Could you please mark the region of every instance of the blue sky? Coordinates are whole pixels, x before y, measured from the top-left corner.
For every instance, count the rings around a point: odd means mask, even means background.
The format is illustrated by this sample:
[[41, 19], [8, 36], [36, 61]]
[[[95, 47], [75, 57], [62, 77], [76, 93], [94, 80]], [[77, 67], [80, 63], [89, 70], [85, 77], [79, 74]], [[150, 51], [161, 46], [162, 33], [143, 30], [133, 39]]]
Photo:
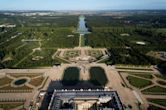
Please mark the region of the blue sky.
[[117, 9], [115, 10], [132, 9], [166, 9], [166, 0], [0, 0], [0, 10], [110, 10]]

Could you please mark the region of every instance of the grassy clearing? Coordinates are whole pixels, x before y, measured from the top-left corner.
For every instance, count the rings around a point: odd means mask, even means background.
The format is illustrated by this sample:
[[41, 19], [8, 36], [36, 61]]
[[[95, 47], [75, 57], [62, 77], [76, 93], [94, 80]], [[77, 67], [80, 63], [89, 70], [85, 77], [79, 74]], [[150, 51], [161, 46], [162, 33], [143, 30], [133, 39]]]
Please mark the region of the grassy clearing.
[[166, 76], [158, 74], [155, 74], [156, 77], [162, 79], [166, 80]]
[[148, 110], [166, 110], [166, 109], [161, 108], [153, 105], [151, 104], [149, 104]]
[[148, 73], [128, 73], [130, 74], [144, 78], [151, 79], [153, 79], [153, 77], [150, 73], [146, 74]]
[[90, 82], [95, 85], [98, 86], [105, 86], [107, 84], [108, 80], [105, 72], [103, 68], [99, 67], [94, 67], [90, 68], [89, 72], [90, 70]]
[[85, 46], [85, 37], [83, 36], [81, 36], [81, 42], [80, 40], [81, 46], [80, 44], [81, 47]]
[[[47, 36], [43, 36], [43, 40], [44, 40], [42, 44], [42, 47], [51, 48], [51, 47], [62, 48], [71, 48], [75, 47], [79, 45], [79, 41], [78, 43], [79, 39], [78, 34], [76, 34], [72, 33], [73, 29], [74, 28], [68, 27], [61, 28], [57, 27], [59, 28], [52, 28], [52, 30], [49, 30], [47, 33], [46, 30], [42, 30], [49, 35]], [[69, 35], [75, 35], [72, 37], [66, 37]]]
[[79, 81], [79, 78], [80, 72], [79, 68], [75, 67], [70, 67], [66, 69], [65, 68], [64, 74], [62, 80], [62, 84], [65, 86], [72, 86], [76, 85]]
[[166, 99], [148, 99], [148, 101], [162, 106], [166, 107]]
[[[35, 51], [35, 53], [34, 53], [21, 63], [18, 65], [18, 68], [34, 68], [43, 67], [47, 67], [54, 66], [56, 64], [60, 64], [62, 60], [60, 60], [56, 58], [52, 59], [52, 55], [55, 53], [56, 49], [55, 48], [53, 49], [43, 49], [40, 51]], [[42, 57], [42, 59], [37, 60], [33, 60], [33, 58], [37, 57], [38, 56]]]
[[137, 88], [142, 88], [150, 85], [153, 83], [151, 81], [139, 78], [135, 77], [129, 75], [128, 77], [127, 75], [127, 79], [131, 85]]
[[157, 32], [166, 32], [166, 28], [159, 28], [158, 30], [157, 28]]
[[[61, 58], [55, 57], [53, 58], [58, 62], [63, 63], [69, 63], [69, 62]], [[57, 64], [58, 64], [59, 63], [57, 63]]]
[[141, 68], [129, 67], [116, 67], [116, 69], [122, 69], [126, 70], [124, 69], [129, 70], [136, 70], [149, 71], [154, 71], [152, 69], [148, 68]]
[[166, 88], [163, 88], [159, 86], [155, 86], [150, 88], [149, 88], [142, 91], [141, 92], [145, 94], [162, 94], [160, 95], [164, 94], [162, 95], [166, 94]]
[[166, 82], [164, 81], [157, 81], [158, 84], [165, 86], [166, 84]]

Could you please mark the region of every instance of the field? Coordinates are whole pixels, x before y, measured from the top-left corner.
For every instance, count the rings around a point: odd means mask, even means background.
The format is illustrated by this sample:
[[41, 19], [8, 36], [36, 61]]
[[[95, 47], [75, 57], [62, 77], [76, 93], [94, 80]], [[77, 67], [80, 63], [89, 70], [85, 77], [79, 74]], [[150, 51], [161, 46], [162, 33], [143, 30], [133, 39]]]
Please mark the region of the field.
[[166, 102], [165, 104], [166, 100], [166, 99], [149, 99], [147, 100], [153, 103], [161, 105], [165, 107], [166, 107]]
[[159, 86], [156, 86], [149, 88], [142, 91], [144, 94], [160, 94], [163, 95], [161, 94], [165, 95], [166, 93], [166, 88], [164, 88]]
[[140, 70], [145, 71], [151, 71], [152, 73], [153, 70], [147, 67], [141, 66], [143, 67], [138, 67], [133, 65], [131, 66], [125, 65], [127, 66], [121, 66], [123, 67], [119, 66], [116, 66], [116, 69], [129, 70], [134, 70], [134, 71], [139, 70], [142, 71]]
[[84, 47], [85, 45], [85, 37], [84, 36], [80, 36], [79, 41], [79, 45], [80, 47]]
[[[56, 64], [59, 64], [64, 61], [57, 59], [59, 58], [54, 57], [56, 58], [52, 59], [52, 55], [57, 51], [53, 49], [41, 49], [43, 50], [38, 50], [33, 53], [33, 54], [29, 56], [24, 60], [20, 61], [22, 62], [17, 63], [16, 67], [19, 68], [28, 68], [43, 67], [47, 67], [52, 66]], [[35, 59], [33, 59], [37, 57], [37, 56], [40, 58]]]
[[152, 104], [149, 104], [149, 110], [166, 110], [163, 108], [159, 107]]
[[145, 73], [141, 74], [137, 73], [139, 74], [135, 73], [132, 73], [133, 75], [138, 76], [142, 78], [153, 79], [153, 76], [151, 74]]
[[127, 78], [127, 79], [131, 85], [138, 88], [142, 88], [148, 86], [152, 84], [152, 82], [150, 81], [139, 78], [135, 77], [129, 75]]
[[166, 85], [166, 81], [156, 81], [161, 85]]
[[159, 74], [155, 75], [155, 76], [164, 80], [166, 80], [166, 76], [164, 75], [157, 75]]

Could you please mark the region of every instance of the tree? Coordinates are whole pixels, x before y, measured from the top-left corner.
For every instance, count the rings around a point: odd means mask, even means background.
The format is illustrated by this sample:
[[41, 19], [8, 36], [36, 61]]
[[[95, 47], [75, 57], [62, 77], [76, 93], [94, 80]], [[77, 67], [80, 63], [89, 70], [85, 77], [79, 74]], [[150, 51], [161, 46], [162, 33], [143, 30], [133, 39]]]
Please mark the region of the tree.
[[5, 29], [5, 27], [2, 27], [1, 30], [2, 33]]

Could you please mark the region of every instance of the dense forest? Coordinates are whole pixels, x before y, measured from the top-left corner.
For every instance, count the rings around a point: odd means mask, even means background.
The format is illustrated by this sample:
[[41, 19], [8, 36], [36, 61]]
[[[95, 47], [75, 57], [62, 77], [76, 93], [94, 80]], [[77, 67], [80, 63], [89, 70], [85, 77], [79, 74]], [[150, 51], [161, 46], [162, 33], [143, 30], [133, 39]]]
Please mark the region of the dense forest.
[[[42, 16], [22, 16], [18, 15], [14, 16], [0, 14], [0, 24], [16, 24], [16, 28], [12, 28], [0, 27], [0, 68], [20, 68], [25, 66], [29, 67], [42, 66], [52, 66], [57, 63], [61, 63], [62, 61], [58, 59], [53, 60], [49, 57], [59, 48], [72, 48], [78, 46], [79, 40], [78, 34], [74, 33], [78, 24], [78, 16], [74, 15]], [[122, 16], [118, 15], [114, 16], [106, 15], [93, 15], [95, 16], [86, 15], [86, 24], [91, 33], [86, 35], [85, 36], [85, 45], [90, 46], [94, 48], [107, 48], [111, 56], [106, 62], [108, 64], [123, 64], [146, 65], [154, 65], [158, 64], [162, 61], [146, 54], [149, 52], [152, 51], [166, 51], [166, 20], [164, 19], [166, 16], [165, 14], [156, 13], [146, 14], [135, 14], [137, 13], [131, 15], [127, 14]], [[32, 61], [32, 58], [40, 55], [46, 59], [38, 61]], [[32, 52], [36, 48], [41, 48], [42, 51]], [[143, 42], [143, 45], [138, 44], [138, 42]], [[72, 34], [72, 37], [67, 36]], [[33, 41], [27, 41], [31, 39]]]
[[[158, 64], [161, 62], [160, 60], [147, 55], [148, 52], [153, 51], [166, 51], [166, 30], [165, 28], [166, 24], [166, 20], [164, 19], [166, 16], [165, 14], [155, 14], [157, 15], [151, 14], [147, 15], [143, 14], [133, 14], [135, 15], [127, 16], [87, 16], [87, 20], [88, 26], [89, 28], [90, 26], [92, 33], [85, 36], [85, 42], [87, 46], [89, 45], [94, 48], [98, 47], [102, 47], [107, 48], [111, 55], [112, 55], [108, 61], [105, 61], [109, 64], [124, 64], [145, 65]], [[137, 44], [137, 42], [141, 42], [146, 43], [143, 45]]]
[[[61, 63], [62, 61], [58, 59], [51, 59], [51, 55], [52, 55], [56, 52], [57, 48], [65, 48], [78, 46], [78, 34], [72, 32], [75, 30], [78, 22], [78, 16], [13, 16], [0, 14], [1, 20], [0, 18], [0, 23], [3, 24], [14, 24], [17, 26], [13, 28], [1, 27], [0, 30], [0, 68], [21, 68], [41, 66], [53, 66], [54, 64]], [[32, 57], [39, 56], [41, 55], [45, 59], [38, 61], [32, 61]], [[32, 50], [36, 49], [34, 48], [41, 48], [42, 51], [37, 52], [38, 54]], [[73, 35], [73, 37], [68, 37], [68, 35]], [[25, 61], [24, 63], [24, 59], [26, 59]]]

